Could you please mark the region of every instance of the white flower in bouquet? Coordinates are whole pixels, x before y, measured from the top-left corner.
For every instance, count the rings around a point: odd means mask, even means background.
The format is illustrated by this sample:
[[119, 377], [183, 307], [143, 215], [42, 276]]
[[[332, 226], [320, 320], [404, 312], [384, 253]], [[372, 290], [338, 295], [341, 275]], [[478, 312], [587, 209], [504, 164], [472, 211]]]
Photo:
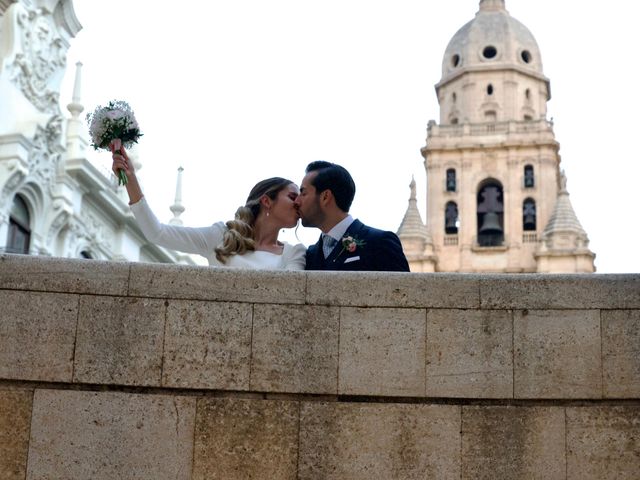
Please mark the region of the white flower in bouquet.
[[[129, 149], [142, 135], [132, 110], [127, 102], [114, 100], [109, 102], [106, 107], [98, 106], [93, 113], [88, 113], [86, 117], [89, 127], [89, 131], [94, 149], [104, 149], [116, 153], [120, 153], [121, 145]], [[122, 169], [118, 171], [119, 184], [126, 185], [128, 181], [126, 174]]]

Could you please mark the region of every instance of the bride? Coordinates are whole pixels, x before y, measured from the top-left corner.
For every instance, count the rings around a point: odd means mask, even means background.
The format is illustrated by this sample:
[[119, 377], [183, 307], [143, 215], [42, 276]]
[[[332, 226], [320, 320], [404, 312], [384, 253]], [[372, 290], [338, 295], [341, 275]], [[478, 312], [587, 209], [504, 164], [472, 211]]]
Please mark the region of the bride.
[[170, 249], [202, 255], [213, 266], [258, 269], [275, 269], [304, 270], [306, 247], [302, 244], [293, 245], [278, 240], [279, 229], [295, 227], [300, 217], [294, 202], [299, 194], [298, 186], [289, 180], [278, 177], [268, 178], [257, 183], [250, 192], [245, 204], [237, 209], [234, 219], [226, 222], [217, 222], [207, 227], [195, 228], [163, 224], [159, 222], [147, 203], [135, 174], [134, 167], [123, 147], [120, 154], [114, 153], [112, 168], [117, 177], [119, 170], [124, 170], [129, 180], [126, 185], [130, 207], [143, 233], [148, 241]]

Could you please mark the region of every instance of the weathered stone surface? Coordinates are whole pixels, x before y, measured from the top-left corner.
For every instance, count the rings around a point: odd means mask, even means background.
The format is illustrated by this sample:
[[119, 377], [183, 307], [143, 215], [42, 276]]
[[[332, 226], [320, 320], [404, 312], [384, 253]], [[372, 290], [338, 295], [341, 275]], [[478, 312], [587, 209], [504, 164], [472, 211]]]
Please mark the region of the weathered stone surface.
[[128, 289], [129, 271], [129, 264], [94, 260], [90, 261], [74, 259], [36, 256], [2, 254], [0, 258], [0, 289], [25, 290], [112, 295], [126, 295]]
[[75, 382], [108, 384], [159, 386], [161, 373], [165, 310], [164, 301], [149, 299], [88, 296], [83, 296], [80, 301], [77, 339], [74, 369], [74, 378]]
[[300, 417], [300, 438], [299, 479], [349, 480], [369, 480], [373, 478], [389, 480], [406, 480], [432, 478], [441, 480], [460, 479], [460, 407], [445, 405], [378, 404], [303, 402]]
[[24, 480], [26, 472], [32, 406], [33, 390], [16, 389], [6, 390], [0, 389], [0, 478], [4, 480]]
[[567, 480], [638, 480], [640, 473], [640, 406], [591, 406], [589, 407], [567, 407]]
[[305, 300], [305, 273], [298, 271], [268, 271], [170, 265], [144, 264], [131, 264], [130, 295], [147, 297], [257, 303], [264, 303], [303, 304]]
[[366, 395], [405, 396], [425, 396], [425, 359], [426, 310], [420, 309], [379, 308], [346, 308], [341, 308], [340, 319], [339, 394]]
[[479, 276], [466, 274], [417, 274], [397, 272], [307, 272], [307, 303], [314, 304], [350, 306], [436, 308], [478, 308], [480, 303], [479, 294]]
[[462, 480], [520, 479], [565, 480], [565, 420], [564, 409], [560, 407], [466, 406], [462, 406]]
[[590, 309], [605, 308], [636, 309], [640, 308], [640, 275], [621, 274], [593, 275], [586, 274], [564, 275], [518, 274], [520, 275], [493, 275], [490, 280], [486, 280], [480, 283], [481, 308], [494, 309]]
[[514, 311], [514, 390], [515, 398], [602, 398], [601, 342], [600, 331], [600, 312], [596, 310], [534, 310], [534, 311]]
[[195, 409], [195, 398], [159, 395], [143, 395], [107, 392], [91, 392], [36, 390], [33, 405], [33, 414], [27, 480], [60, 478], [103, 480], [122, 479], [189, 480], [191, 471]]
[[193, 472], [193, 480], [235, 480], [258, 479], [280, 480], [297, 478], [296, 474], [298, 451], [298, 442], [299, 406], [298, 402], [259, 400], [217, 399], [198, 399]]
[[640, 398], [640, 310], [614, 310], [614, 311], [601, 311], [602, 323], [602, 343], [604, 394], [605, 398]]
[[11, 379], [69, 382], [72, 377], [74, 340], [78, 311], [78, 296], [73, 294], [29, 292], [6, 290], [0, 290], [0, 366], [0, 378]]
[[251, 390], [279, 392], [324, 393], [337, 394], [337, 384], [339, 323], [339, 308], [312, 306], [254, 305], [254, 316], [251, 377]]
[[165, 336], [163, 375], [163, 386], [191, 388], [207, 388], [233, 390], [248, 390], [249, 382], [251, 347], [252, 309], [250, 304], [191, 301], [171, 301], [167, 307], [167, 322]]
[[513, 398], [513, 376], [512, 315], [511, 311], [497, 310], [428, 310], [427, 315], [427, 362], [426, 395], [430, 397], [497, 398]]

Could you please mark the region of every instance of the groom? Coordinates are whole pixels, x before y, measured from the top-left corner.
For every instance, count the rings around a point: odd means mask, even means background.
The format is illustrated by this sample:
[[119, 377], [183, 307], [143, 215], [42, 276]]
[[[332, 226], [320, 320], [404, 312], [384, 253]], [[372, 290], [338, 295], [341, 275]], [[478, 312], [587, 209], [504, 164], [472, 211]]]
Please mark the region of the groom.
[[323, 232], [317, 243], [309, 247], [306, 254], [306, 270], [375, 271], [392, 271], [409, 272], [409, 267], [398, 238], [394, 233], [382, 231], [365, 225], [348, 213], [355, 194], [355, 184], [349, 172], [341, 166], [325, 161], [314, 161], [307, 166], [305, 176], [302, 181], [299, 195], [296, 200], [296, 205], [302, 218], [302, 226], [317, 227]]

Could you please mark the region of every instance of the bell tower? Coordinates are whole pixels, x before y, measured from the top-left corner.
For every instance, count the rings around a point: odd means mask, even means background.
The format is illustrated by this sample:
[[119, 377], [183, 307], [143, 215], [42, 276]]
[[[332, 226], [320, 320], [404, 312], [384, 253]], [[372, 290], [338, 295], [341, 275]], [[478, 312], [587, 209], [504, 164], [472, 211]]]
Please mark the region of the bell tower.
[[[435, 272], [533, 272], [554, 270], [547, 265], [539, 269], [539, 250], [549, 251], [543, 244], [545, 228], [552, 216], [560, 192], [559, 145], [555, 138], [552, 122], [547, 119], [547, 102], [551, 96], [549, 79], [543, 73], [541, 53], [532, 32], [507, 12], [504, 0], [481, 0], [475, 17], [456, 32], [446, 48], [442, 62], [442, 77], [435, 87], [440, 108], [439, 123], [432, 121], [428, 123], [426, 144], [421, 150], [427, 175], [427, 229], [431, 240], [429, 262], [436, 261]], [[562, 271], [594, 272], [593, 254], [589, 252], [589, 261], [584, 261], [586, 234], [581, 230], [581, 244], [559, 250], [550, 255], [572, 256], [574, 247], [580, 249], [581, 262], [555, 262]], [[415, 260], [411, 270], [424, 271], [417, 253], [405, 248]], [[397, 233], [403, 239], [402, 229]]]

